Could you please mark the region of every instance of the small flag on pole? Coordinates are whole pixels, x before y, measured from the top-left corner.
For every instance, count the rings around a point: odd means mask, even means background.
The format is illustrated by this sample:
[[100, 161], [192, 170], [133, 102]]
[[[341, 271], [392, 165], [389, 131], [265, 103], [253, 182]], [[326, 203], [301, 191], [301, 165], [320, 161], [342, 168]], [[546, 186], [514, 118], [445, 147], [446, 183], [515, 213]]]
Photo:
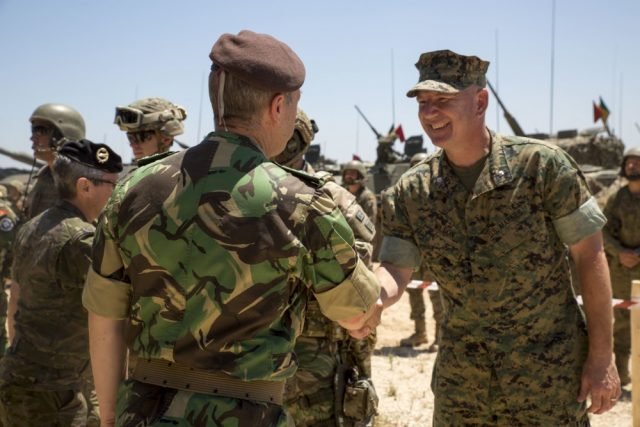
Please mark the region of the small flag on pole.
[[398, 125], [396, 129], [395, 128], [395, 133], [398, 138], [401, 142], [404, 142], [405, 140], [405, 136], [401, 125]]

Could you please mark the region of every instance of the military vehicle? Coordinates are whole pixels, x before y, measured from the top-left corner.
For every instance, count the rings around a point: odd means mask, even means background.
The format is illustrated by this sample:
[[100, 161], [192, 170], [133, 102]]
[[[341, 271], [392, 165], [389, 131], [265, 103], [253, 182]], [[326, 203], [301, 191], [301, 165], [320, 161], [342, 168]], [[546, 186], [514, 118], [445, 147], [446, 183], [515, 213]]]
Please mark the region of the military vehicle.
[[601, 204], [606, 201], [606, 196], [622, 182], [619, 175], [619, 171], [625, 146], [622, 141], [614, 135], [610, 134], [605, 127], [596, 127], [578, 132], [576, 129], [558, 131], [555, 135], [551, 135], [543, 133], [536, 133], [526, 134], [515, 119], [509, 112], [489, 81], [488, 86], [501, 108], [505, 119], [516, 136], [524, 136], [547, 141], [556, 145], [567, 151], [579, 165], [586, 178], [592, 192]]
[[422, 135], [417, 135], [411, 136], [404, 141], [404, 147], [402, 152], [394, 151], [393, 144], [399, 137], [396, 131], [396, 126], [392, 125], [386, 135], [382, 135], [371, 123], [357, 105], [355, 107], [359, 114], [365, 121], [376, 137], [378, 143], [377, 148], [377, 157], [374, 164], [368, 171], [365, 181], [365, 185], [377, 195], [386, 188], [394, 184], [407, 169], [409, 169], [411, 157], [415, 154], [428, 151], [423, 146], [424, 140]]

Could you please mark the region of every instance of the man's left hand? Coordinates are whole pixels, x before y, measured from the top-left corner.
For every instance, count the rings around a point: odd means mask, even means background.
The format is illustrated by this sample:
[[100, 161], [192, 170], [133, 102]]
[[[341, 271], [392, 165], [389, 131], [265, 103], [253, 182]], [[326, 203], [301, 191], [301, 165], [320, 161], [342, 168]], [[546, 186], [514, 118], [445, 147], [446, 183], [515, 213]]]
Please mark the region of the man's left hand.
[[587, 409], [589, 413], [597, 414], [601, 414], [608, 411], [614, 406], [621, 395], [621, 389], [619, 376], [612, 357], [603, 359], [599, 359], [588, 357], [583, 368], [579, 395], [577, 400], [581, 402], [585, 400], [590, 393], [591, 399], [591, 405]]
[[348, 330], [349, 334], [353, 337], [357, 339], [362, 339], [368, 336], [372, 332], [373, 332], [380, 323], [382, 314], [383, 306], [381, 299], [378, 299], [374, 305], [369, 311], [370, 314], [364, 324], [360, 329], [352, 330]]

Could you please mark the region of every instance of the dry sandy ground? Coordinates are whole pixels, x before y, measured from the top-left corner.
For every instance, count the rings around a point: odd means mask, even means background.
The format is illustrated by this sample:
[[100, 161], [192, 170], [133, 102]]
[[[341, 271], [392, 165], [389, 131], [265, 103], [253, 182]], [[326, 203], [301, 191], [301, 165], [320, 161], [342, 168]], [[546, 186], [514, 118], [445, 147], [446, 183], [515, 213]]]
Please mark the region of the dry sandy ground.
[[[433, 395], [430, 389], [431, 376], [435, 355], [426, 352], [427, 345], [413, 349], [398, 347], [400, 339], [413, 333], [413, 323], [409, 318], [410, 307], [408, 301], [408, 295], [405, 293], [400, 301], [383, 314], [382, 323], [378, 329], [378, 341], [372, 364], [374, 383], [380, 399], [379, 414], [376, 424], [377, 427], [415, 427], [430, 426], [433, 408]], [[612, 410], [605, 414], [591, 417], [591, 424], [595, 427], [621, 427], [632, 426], [631, 402], [619, 402]], [[433, 321], [428, 321], [428, 332], [430, 341], [434, 336]], [[429, 299], [425, 292], [428, 319], [432, 320]]]

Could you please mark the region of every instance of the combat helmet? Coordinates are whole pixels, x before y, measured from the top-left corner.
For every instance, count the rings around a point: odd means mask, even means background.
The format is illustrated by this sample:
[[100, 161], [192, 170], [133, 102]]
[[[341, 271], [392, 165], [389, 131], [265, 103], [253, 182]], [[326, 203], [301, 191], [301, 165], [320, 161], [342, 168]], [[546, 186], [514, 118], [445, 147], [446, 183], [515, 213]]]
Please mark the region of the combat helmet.
[[292, 136], [287, 143], [283, 151], [274, 158], [274, 161], [280, 164], [291, 167], [295, 167], [298, 162], [306, 152], [319, 129], [315, 121], [311, 119], [310, 120], [303, 110], [298, 109], [296, 117], [294, 132]]
[[357, 171], [359, 175], [358, 179], [352, 182], [346, 184], [355, 184], [363, 182], [366, 174], [366, 170], [365, 166], [361, 161], [357, 160], [353, 160], [348, 162], [343, 165], [341, 173], [343, 178], [344, 183], [344, 177], [345, 171], [349, 170], [353, 170]]
[[410, 160], [410, 167], [412, 167], [416, 165], [418, 163], [427, 158], [427, 153], [423, 152], [420, 152], [413, 155]]
[[37, 107], [32, 114], [29, 119], [32, 124], [34, 120], [41, 120], [49, 122], [58, 130], [59, 134], [55, 139], [54, 143], [59, 143], [61, 138], [69, 140], [79, 140], [85, 138], [85, 124], [84, 120], [78, 111], [71, 107], [66, 105], [53, 103], [47, 103]]
[[625, 170], [625, 166], [626, 162], [629, 157], [636, 157], [640, 158], [640, 148], [630, 148], [624, 153], [620, 170], [620, 174], [621, 176], [627, 178], [631, 178], [626, 174]]
[[133, 132], [149, 130], [156, 130], [166, 135], [174, 137], [184, 132], [184, 126], [182, 122], [186, 119], [187, 113], [185, 109], [162, 98], [155, 97], [138, 100], [126, 106], [117, 106], [115, 114], [114, 123], [119, 126], [120, 130], [128, 132]]

